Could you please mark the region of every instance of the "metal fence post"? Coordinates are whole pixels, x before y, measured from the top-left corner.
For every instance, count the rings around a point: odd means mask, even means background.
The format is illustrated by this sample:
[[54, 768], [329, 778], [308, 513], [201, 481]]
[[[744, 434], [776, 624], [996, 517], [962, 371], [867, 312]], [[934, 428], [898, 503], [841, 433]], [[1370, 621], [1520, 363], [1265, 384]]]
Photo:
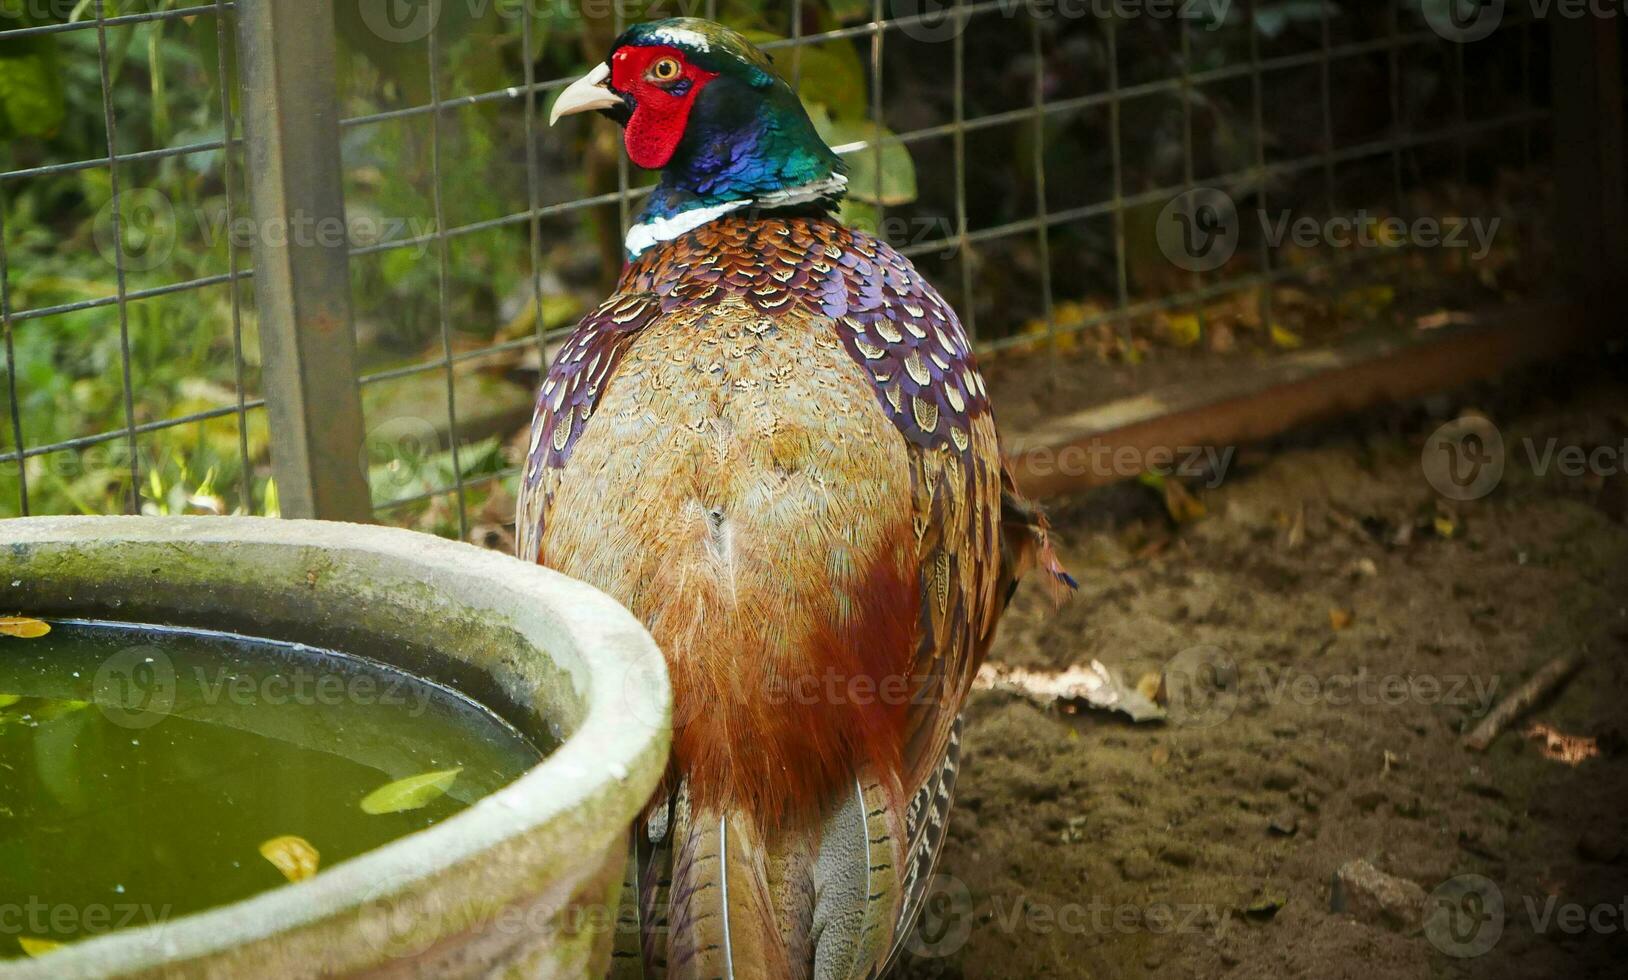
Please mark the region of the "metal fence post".
[[1548, 18], [1552, 41], [1555, 120], [1556, 249], [1562, 279], [1573, 297], [1604, 317], [1628, 311], [1619, 279], [1628, 267], [1628, 174], [1625, 170], [1624, 76], [1620, 17], [1593, 15], [1573, 16], [1554, 14]]
[[247, 169], [254, 222], [254, 278], [273, 465], [283, 516], [367, 522], [372, 519], [369, 489], [362, 467], [363, 426], [356, 372], [339, 136], [332, 0], [242, 0], [238, 6], [239, 48]]

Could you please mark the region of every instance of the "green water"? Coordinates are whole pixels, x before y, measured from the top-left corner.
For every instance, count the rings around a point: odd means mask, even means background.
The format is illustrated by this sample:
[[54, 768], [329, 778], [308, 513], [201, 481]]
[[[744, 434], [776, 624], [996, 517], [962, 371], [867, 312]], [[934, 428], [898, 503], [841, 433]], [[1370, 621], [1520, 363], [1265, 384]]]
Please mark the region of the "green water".
[[[259, 852], [263, 841], [288, 834], [304, 838], [319, 854], [322, 869], [447, 818], [516, 778], [540, 759], [542, 752], [502, 719], [456, 693], [377, 663], [305, 647], [227, 635], [86, 623], [58, 623], [48, 636], [28, 640], [0, 636], [0, 959], [21, 956], [23, 938], [68, 942], [120, 928], [145, 925], [244, 898], [285, 883], [285, 876]], [[395, 779], [459, 768], [446, 791], [413, 810], [373, 814], [363, 812], [362, 799]]]

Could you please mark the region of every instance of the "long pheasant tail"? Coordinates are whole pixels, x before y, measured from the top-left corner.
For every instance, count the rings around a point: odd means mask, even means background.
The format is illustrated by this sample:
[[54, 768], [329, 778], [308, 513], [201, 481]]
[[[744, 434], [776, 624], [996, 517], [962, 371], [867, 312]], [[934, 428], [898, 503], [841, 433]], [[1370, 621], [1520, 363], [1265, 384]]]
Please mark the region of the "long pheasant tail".
[[893, 794], [877, 781], [863, 774], [855, 778], [854, 788], [825, 822], [813, 871], [815, 903], [811, 937], [814, 955], [813, 980], [862, 980], [873, 975], [890, 951], [901, 905], [900, 871], [904, 861], [905, 829]]
[[668, 905], [671, 886], [672, 852], [671, 824], [674, 808], [672, 797], [664, 794], [647, 809], [646, 817], [633, 828], [618, 918], [618, 931], [613, 951], [611, 977], [615, 980], [662, 980], [667, 972]]
[[1077, 582], [1067, 571], [1057, 557], [1050, 539], [1050, 525], [1042, 509], [1019, 493], [1009, 471], [1003, 467], [1002, 511], [1001, 516], [1006, 588], [1005, 601], [1009, 601], [1018, 581], [1027, 570], [1038, 567], [1044, 575], [1044, 583], [1053, 602], [1060, 605], [1077, 586]]
[[667, 940], [667, 977], [671, 980], [781, 980], [790, 976], [784, 942], [777, 928], [768, 882], [766, 850], [754, 820], [739, 811], [691, 810], [686, 794], [681, 794], [672, 830], [674, 840]]
[[885, 977], [900, 957], [929, 891], [948, 827], [949, 816], [959, 771], [962, 719], [958, 716], [952, 726], [945, 756], [939, 770], [914, 794], [906, 814], [907, 845], [904, 872], [901, 878], [902, 903], [891, 951], [883, 967], [876, 975]]

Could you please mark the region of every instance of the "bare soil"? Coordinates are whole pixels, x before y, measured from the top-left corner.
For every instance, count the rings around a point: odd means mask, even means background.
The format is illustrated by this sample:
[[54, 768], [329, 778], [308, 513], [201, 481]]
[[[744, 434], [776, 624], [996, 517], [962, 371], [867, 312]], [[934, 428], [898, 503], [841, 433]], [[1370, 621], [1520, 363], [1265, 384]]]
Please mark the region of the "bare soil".
[[[1382, 412], [1238, 456], [1218, 488], [1194, 487], [1207, 516], [1177, 525], [1154, 490], [1134, 483], [1050, 503], [1060, 553], [1081, 583], [1076, 598], [1054, 611], [1038, 587], [1020, 589], [992, 655], [996, 662], [1049, 671], [1098, 660], [1132, 683], [1197, 656], [1224, 665], [1213, 700], [1163, 722], [1135, 724], [1120, 714], [1041, 707], [1013, 693], [976, 693], [967, 711], [966, 758], [939, 884], [914, 955], [899, 972], [906, 978], [1316, 977], [1622, 977], [1628, 957], [1628, 784], [1622, 747], [1628, 707], [1628, 478], [1621, 474], [1628, 413], [1624, 357], [1602, 354], [1586, 366], [1534, 372], [1501, 386]], [[1355, 858], [1441, 897], [1468, 873], [1494, 883], [1503, 912], [1466, 905], [1435, 928], [1331, 909], [1331, 878]], [[1419, 464], [1426, 435], [1467, 408], [1484, 412], [1499, 425], [1506, 446], [1506, 475], [1486, 498], [1453, 504], [1430, 487]], [[1544, 663], [1571, 650], [1585, 654], [1579, 674], [1479, 755], [1461, 746], [1462, 734]], [[1040, 358], [994, 371], [995, 403], [1020, 418], [1084, 403], [1065, 363]], [[1615, 447], [1615, 462], [1582, 477], [1536, 468], [1551, 438], [1558, 446]], [[1593, 741], [1599, 755], [1575, 765], [1553, 759], [1524, 730], [1535, 721]]]

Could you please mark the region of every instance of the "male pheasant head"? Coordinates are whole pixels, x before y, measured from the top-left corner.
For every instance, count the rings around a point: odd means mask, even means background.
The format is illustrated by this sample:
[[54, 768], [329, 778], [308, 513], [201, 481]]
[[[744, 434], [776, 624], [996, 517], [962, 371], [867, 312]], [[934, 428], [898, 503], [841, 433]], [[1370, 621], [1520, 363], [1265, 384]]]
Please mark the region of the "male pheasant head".
[[624, 126], [624, 142], [631, 161], [642, 168], [662, 171], [661, 180], [626, 238], [630, 256], [740, 208], [828, 213], [836, 208], [846, 188], [845, 166], [819, 136], [794, 90], [773, 71], [771, 59], [738, 33], [713, 22], [691, 18], [676, 18], [635, 25], [616, 40], [605, 62], [565, 89], [553, 105], [550, 124], [567, 115], [596, 109]]

